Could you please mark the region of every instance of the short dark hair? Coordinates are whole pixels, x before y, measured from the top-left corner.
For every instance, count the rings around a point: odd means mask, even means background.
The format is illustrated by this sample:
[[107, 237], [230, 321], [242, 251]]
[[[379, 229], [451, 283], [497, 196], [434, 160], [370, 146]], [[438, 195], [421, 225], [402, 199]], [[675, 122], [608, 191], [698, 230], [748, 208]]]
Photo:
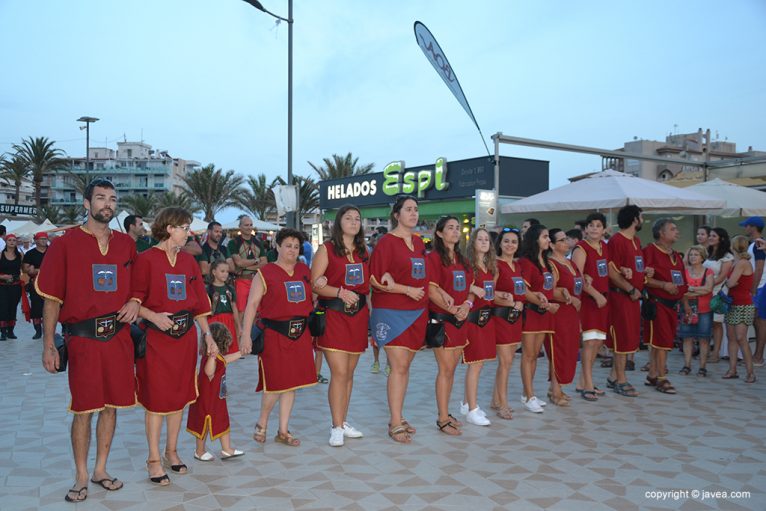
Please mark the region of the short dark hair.
[[658, 218], [654, 223], [652, 227], [652, 231], [653, 239], [659, 240], [661, 233], [668, 224], [672, 224], [675, 222], [671, 218], [667, 217]]
[[580, 229], [574, 228], [569, 230], [565, 231], [566, 236], [570, 238], [577, 239], [578, 241], [583, 239], [583, 233]]
[[216, 227], [221, 225], [220, 223], [216, 221], [213, 221], [209, 223], [207, 227], [207, 230], [211, 231]]
[[99, 187], [114, 190], [115, 188], [114, 184], [110, 181], [104, 178], [95, 178], [87, 185], [84, 191], [83, 196], [84, 199], [90, 201], [92, 200], [93, 192], [95, 187]]
[[289, 228], [283, 228], [278, 231], [276, 235], [275, 241], [277, 245], [281, 246], [284, 239], [291, 237], [296, 238], [302, 244], [304, 237], [303, 233], [295, 229]]
[[159, 211], [155, 219], [151, 229], [153, 237], [159, 241], [163, 241], [169, 238], [169, 234], [167, 231], [167, 226], [178, 226], [187, 223], [191, 223], [192, 219], [191, 213], [186, 209], [178, 207], [168, 207]]
[[635, 205], [628, 205], [621, 208], [618, 213], [618, 225], [620, 229], [625, 229], [631, 226], [635, 219], [639, 218], [642, 212], [642, 210], [639, 206]]
[[578, 220], [574, 221], [574, 224], [579, 227], [579, 228], [584, 229], [586, 228], [589, 222], [587, 220]]
[[521, 223], [528, 222], [530, 226], [530, 227], [536, 225], [540, 225], [540, 221], [538, 219], [534, 218], [527, 218]]
[[7, 231], [6, 230], [6, 226], [4, 225], [0, 225], [0, 236], [4, 236], [5, 235]]
[[607, 222], [606, 218], [604, 214], [599, 212], [595, 212], [588, 215], [585, 220], [585, 226], [589, 225], [592, 221], [599, 221], [602, 223], [602, 227], [605, 228], [607, 227]]
[[129, 231], [129, 227], [133, 225], [135, 225], [137, 219], [142, 219], [143, 217], [139, 215], [131, 215], [133, 214], [126, 216], [123, 222], [124, 231], [127, 233]]
[[388, 231], [387, 227], [381, 225], [381, 226], [376, 227], [376, 230], [378, 234], [384, 234], [388, 233]]

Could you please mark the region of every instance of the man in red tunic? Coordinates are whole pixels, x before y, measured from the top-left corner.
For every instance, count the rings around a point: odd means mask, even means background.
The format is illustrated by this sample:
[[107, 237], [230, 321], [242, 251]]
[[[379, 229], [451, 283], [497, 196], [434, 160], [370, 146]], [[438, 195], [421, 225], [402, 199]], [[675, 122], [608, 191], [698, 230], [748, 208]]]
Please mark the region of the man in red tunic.
[[675, 223], [670, 218], [660, 218], [653, 224], [652, 232], [655, 242], [647, 246], [644, 250], [645, 263], [654, 268], [654, 275], [646, 281], [650, 299], [656, 303], [656, 315], [653, 320], [644, 321], [643, 328], [644, 341], [651, 346], [649, 374], [647, 378], [647, 385], [655, 386], [658, 391], [674, 395], [676, 391], [667, 378], [665, 369], [668, 351], [672, 350], [678, 325], [678, 305], [681, 301], [687, 314], [691, 313], [688, 301], [684, 296], [687, 290], [683, 255], [673, 250], [672, 246], [679, 239], [679, 231]]
[[127, 323], [135, 321], [140, 303], [130, 300], [131, 267], [136, 255], [135, 243], [127, 235], [110, 230], [108, 225], [115, 212], [117, 196], [112, 183], [103, 179], [96, 179], [85, 189], [83, 205], [88, 212], [87, 224], [70, 230], [48, 249], [35, 283], [36, 292], [45, 299], [43, 314], [44, 329], [42, 363], [47, 372], [56, 373], [61, 360], [54, 344], [56, 323], [62, 321], [68, 354], [69, 385], [72, 398], [69, 409], [74, 415], [71, 431], [71, 438], [76, 468], [76, 482], [64, 498], [70, 502], [84, 501], [87, 497], [89, 471], [87, 465], [93, 412], [99, 411], [96, 431], [97, 445], [96, 463], [91, 481], [110, 491], [120, 490], [124, 483], [106, 473], [106, 464], [116, 424], [116, 408], [132, 407], [136, 404], [133, 345]]

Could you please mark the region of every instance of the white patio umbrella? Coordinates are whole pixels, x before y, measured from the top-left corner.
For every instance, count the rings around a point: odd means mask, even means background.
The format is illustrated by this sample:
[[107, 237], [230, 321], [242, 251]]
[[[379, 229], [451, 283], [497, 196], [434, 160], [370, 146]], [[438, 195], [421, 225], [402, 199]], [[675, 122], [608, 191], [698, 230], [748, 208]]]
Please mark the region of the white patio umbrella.
[[723, 200], [714, 198], [691, 191], [640, 178], [624, 173], [611, 170], [605, 170], [584, 179], [501, 206], [501, 212], [505, 214], [515, 213], [595, 210], [608, 210], [634, 204], [645, 210], [713, 210], [723, 208], [725, 204]]
[[[261, 220], [253, 219], [253, 228], [260, 232], [275, 231], [280, 230], [280, 226], [272, 223], [263, 221]], [[234, 220], [227, 223], [222, 226], [225, 230], [237, 229], [239, 226], [239, 220]]]
[[688, 187], [685, 189], [704, 195], [724, 200], [725, 204], [722, 210], [716, 214], [723, 217], [737, 217], [766, 216], [766, 192], [734, 184], [719, 178], [710, 181], [699, 183]]

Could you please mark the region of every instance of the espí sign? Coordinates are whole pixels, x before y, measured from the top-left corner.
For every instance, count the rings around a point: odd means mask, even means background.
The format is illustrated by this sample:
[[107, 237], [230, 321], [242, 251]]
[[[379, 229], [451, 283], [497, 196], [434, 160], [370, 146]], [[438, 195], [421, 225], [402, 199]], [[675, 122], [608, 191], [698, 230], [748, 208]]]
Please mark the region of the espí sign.
[[0, 204], [0, 214], [17, 215], [37, 216], [37, 208], [34, 206], [28, 206], [8, 204]]
[[403, 161], [395, 161], [388, 164], [383, 171], [383, 191], [386, 195], [393, 196], [400, 194], [416, 194], [418, 198], [423, 198], [428, 190], [433, 188], [438, 191], [444, 191], [450, 186], [446, 179], [447, 175], [447, 164], [445, 158], [437, 158], [434, 168], [428, 168], [420, 170], [413, 170], [407, 171]]

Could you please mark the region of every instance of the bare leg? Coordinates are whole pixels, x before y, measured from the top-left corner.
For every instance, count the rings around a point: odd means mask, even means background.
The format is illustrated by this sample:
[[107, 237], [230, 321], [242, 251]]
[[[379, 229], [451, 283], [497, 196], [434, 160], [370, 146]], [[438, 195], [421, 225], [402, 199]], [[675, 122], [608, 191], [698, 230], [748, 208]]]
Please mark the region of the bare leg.
[[[106, 470], [106, 464], [114, 434], [116, 426], [116, 410], [113, 408], [106, 408], [99, 412], [96, 431], [97, 447], [96, 461], [93, 475], [93, 479], [97, 481], [101, 481], [105, 479], [113, 479]], [[119, 482], [109, 483], [106, 483], [110, 488], [117, 489], [123, 485]]]
[[[750, 346], [748, 341], [747, 334], [748, 326], [741, 323], [740, 325], [736, 325], [737, 341], [742, 353], [744, 363], [746, 368], [747, 374], [749, 376], [753, 374], [753, 359]], [[731, 358], [737, 358], [730, 355]]]
[[148, 469], [150, 477], [158, 477], [164, 475], [165, 473], [160, 462], [161, 458], [159, 447], [161, 432], [163, 421], [163, 416], [146, 411], [145, 414], [145, 421], [146, 433], [149, 451], [149, 457], [147, 459], [156, 463], [149, 463]]
[[710, 347], [710, 342], [709, 338], [700, 338], [699, 341], [700, 352], [699, 355], [699, 365], [700, 369], [705, 369], [706, 367], [707, 360]]
[[346, 370], [349, 376], [346, 389], [345, 400], [343, 404], [343, 421], [346, 422], [348, 417], [348, 413], [350, 401], [350, 397], [353, 389], [354, 375], [359, 359], [359, 354], [349, 354], [348, 357]]
[[71, 440], [75, 463], [76, 471], [76, 480], [73, 488], [79, 489], [88, 485], [88, 481], [89, 473], [87, 463], [91, 434], [92, 413], [74, 414], [71, 429]]
[[222, 451], [232, 454], [234, 450], [231, 445], [230, 438], [230, 433], [226, 433], [219, 437]]
[[684, 366], [690, 368], [692, 364], [693, 346], [694, 338], [684, 338], [683, 341]]
[[654, 361], [654, 365], [656, 369], [658, 377], [663, 378], [667, 376], [666, 367], [666, 363], [668, 350], [660, 349], [652, 349]]
[[543, 340], [545, 334], [522, 334], [522, 357], [521, 372], [523, 387], [523, 391], [525, 398], [529, 399], [534, 396], [533, 380], [536, 369], [538, 356]]
[[465, 401], [469, 406], [469, 410], [475, 410], [478, 406], [478, 387], [480, 374], [483, 367], [483, 362], [475, 362], [468, 365], [465, 378]]
[[613, 366], [614, 380], [618, 383], [626, 383], [627, 381], [625, 373], [626, 359], [626, 354], [614, 352], [613, 357]]
[[719, 322], [714, 321], [712, 327], [712, 335], [713, 343], [712, 352], [710, 353], [710, 357], [712, 362], [718, 362], [720, 355], [720, 349], [722, 341], [723, 335], [723, 324]]
[[728, 373], [732, 375], [737, 374], [736, 364], [737, 364], [738, 351], [739, 345], [737, 337], [736, 325], [730, 325], [726, 324], [728, 344], [729, 360], [729, 369]]
[[[766, 319], [762, 319], [758, 317], [756, 312], [755, 326], [756, 336], [756, 349], [753, 355], [753, 360], [758, 363], [763, 363], [764, 359], [764, 349], [766, 346]], [[766, 292], [760, 291], [761, 296], [766, 296]]]
[[206, 441], [207, 435], [206, 433], [205, 438], [200, 439], [195, 437], [196, 439], [195, 454], [198, 456], [202, 456], [206, 451]]
[[[170, 464], [175, 465], [182, 465], [183, 463], [180, 459], [177, 452], [178, 437], [180, 432], [183, 415], [183, 410], [172, 414], [166, 415], [167, 433], [165, 455]], [[179, 473], [185, 473], [189, 470], [182, 468]]]
[[600, 349], [603, 342], [604, 341], [598, 340], [583, 341], [583, 349], [581, 353], [581, 369], [580, 384], [579, 388], [587, 390], [594, 390], [593, 373], [593, 366], [596, 356]]
[[273, 408], [278, 400], [279, 400], [280, 394], [276, 393], [269, 393], [263, 392], [261, 402], [261, 407], [259, 419], [258, 423], [264, 428], [268, 428], [268, 422], [269, 416]]
[[492, 404], [500, 408], [510, 408], [508, 401], [508, 391], [509, 375], [512, 365], [514, 357], [518, 344], [512, 344], [510, 345], [498, 345], [496, 349], [498, 358], [498, 362], [494, 387]]
[[280, 394], [279, 421], [279, 433], [286, 435], [289, 430], [288, 425], [295, 398], [295, 391], [289, 391]]
[[342, 427], [345, 420], [349, 399], [352, 382], [352, 378], [353, 372], [349, 373], [349, 354], [343, 352], [327, 351], [326, 356], [327, 362], [331, 372], [331, 376], [328, 391], [328, 399], [331, 413], [332, 427]]
[[321, 372], [323, 356], [323, 351], [316, 348], [315, 353], [315, 371], [318, 376]]
[[463, 351], [459, 349], [451, 350], [438, 348], [432, 350], [438, 365], [438, 372], [435, 383], [435, 389], [439, 422], [443, 423], [449, 419], [449, 401], [454, 383], [454, 373]]
[[391, 367], [391, 373], [388, 379], [387, 388], [391, 426], [402, 424], [403, 404], [408, 384], [410, 366], [415, 354], [415, 353], [403, 348], [391, 347], [385, 347], [387, 357]]

